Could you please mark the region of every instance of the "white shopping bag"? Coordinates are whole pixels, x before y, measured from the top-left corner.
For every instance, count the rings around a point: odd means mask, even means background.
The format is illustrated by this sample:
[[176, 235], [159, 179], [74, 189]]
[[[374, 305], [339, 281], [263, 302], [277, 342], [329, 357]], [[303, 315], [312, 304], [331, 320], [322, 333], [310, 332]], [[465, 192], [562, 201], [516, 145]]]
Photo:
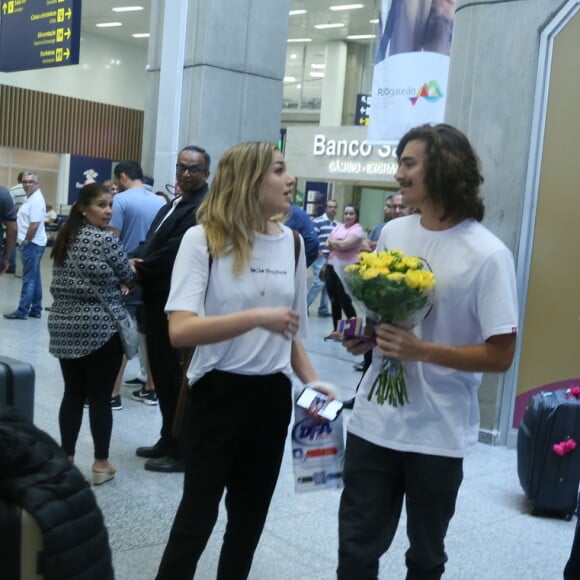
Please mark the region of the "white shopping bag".
[[342, 475], [344, 455], [344, 440], [342, 415], [332, 422], [319, 422], [308, 415], [303, 409], [294, 404], [295, 410], [291, 441], [295, 484], [295, 491], [300, 493], [325, 489], [333, 489], [342, 488]]

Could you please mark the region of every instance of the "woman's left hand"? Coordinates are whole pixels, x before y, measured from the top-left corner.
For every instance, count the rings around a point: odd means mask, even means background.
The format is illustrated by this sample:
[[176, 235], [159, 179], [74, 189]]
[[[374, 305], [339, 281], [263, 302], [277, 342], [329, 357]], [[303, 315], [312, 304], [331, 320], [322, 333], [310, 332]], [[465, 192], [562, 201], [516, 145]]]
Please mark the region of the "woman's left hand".
[[120, 284], [119, 289], [120, 287], [120, 291], [123, 296], [127, 296], [131, 291], [131, 289], [125, 284]]

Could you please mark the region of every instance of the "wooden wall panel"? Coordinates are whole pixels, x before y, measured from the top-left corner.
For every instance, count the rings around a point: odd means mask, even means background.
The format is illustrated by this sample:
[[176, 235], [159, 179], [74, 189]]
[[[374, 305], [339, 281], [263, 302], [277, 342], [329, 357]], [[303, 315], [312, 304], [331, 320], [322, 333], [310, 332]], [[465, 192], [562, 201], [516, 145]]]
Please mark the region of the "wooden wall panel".
[[143, 111], [67, 97], [4, 85], [0, 85], [0, 146], [29, 150], [57, 153], [66, 153], [117, 160], [128, 159], [141, 160], [141, 154], [143, 123]]

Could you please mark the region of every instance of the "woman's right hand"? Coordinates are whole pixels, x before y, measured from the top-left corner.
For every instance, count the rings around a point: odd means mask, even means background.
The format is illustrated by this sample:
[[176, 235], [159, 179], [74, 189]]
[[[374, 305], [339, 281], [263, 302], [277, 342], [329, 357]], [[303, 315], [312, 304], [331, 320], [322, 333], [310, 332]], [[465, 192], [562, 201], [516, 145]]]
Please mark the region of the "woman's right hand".
[[287, 339], [291, 340], [298, 330], [300, 317], [298, 312], [286, 307], [265, 307], [263, 308], [258, 308], [258, 326], [275, 333], [283, 335]]

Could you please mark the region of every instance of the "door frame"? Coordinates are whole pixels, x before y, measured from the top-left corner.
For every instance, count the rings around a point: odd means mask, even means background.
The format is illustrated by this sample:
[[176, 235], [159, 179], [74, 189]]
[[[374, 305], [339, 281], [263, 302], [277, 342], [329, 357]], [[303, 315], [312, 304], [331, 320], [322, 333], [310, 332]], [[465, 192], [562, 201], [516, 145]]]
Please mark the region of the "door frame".
[[[522, 335], [525, 325], [525, 316], [535, 231], [535, 222], [541, 173], [547, 112], [554, 44], [555, 39], [559, 33], [580, 10], [580, 0], [569, 0], [552, 18], [540, 33], [538, 62], [527, 171], [522, 210], [522, 216], [516, 273], [520, 314], [518, 332]], [[504, 385], [511, 385], [511, 389], [504, 388], [501, 399], [499, 423], [500, 431], [500, 443], [513, 448], [517, 443], [517, 430], [512, 428], [521, 355], [522, 339], [517, 341], [513, 366], [505, 374]]]

